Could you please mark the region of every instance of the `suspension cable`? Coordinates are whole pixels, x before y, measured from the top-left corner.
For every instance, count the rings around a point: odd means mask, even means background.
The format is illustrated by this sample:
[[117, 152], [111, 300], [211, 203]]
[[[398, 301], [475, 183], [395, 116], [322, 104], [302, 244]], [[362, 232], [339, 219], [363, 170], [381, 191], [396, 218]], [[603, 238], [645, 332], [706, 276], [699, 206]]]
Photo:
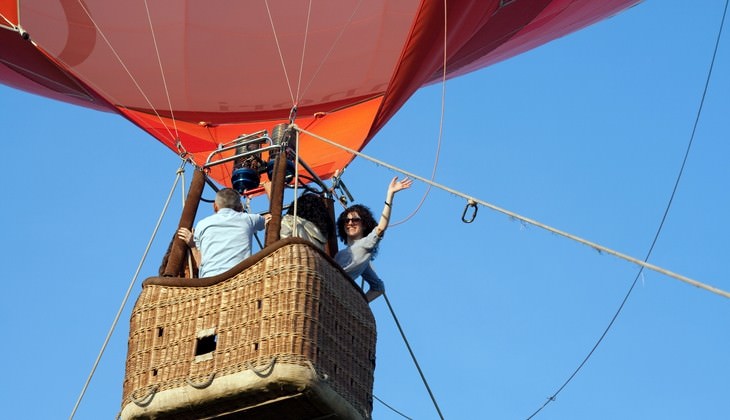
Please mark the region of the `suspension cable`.
[[166, 78], [157, 40], [148, 5], [148, 0], [144, 0], [144, 3], [151, 34], [152, 39], [159, 67], [164, 90], [167, 100], [171, 118], [172, 120], [176, 138], [179, 138], [179, 134], [173, 106], [171, 102], [170, 93]]
[[424, 375], [407, 339], [397, 317], [389, 300], [386, 293], [384, 291], [383, 296], [393, 318], [414, 363], [432, 401], [434, 406], [438, 413], [441, 420], [445, 420], [443, 416], [436, 400], [432, 392]]
[[386, 402], [379, 398], [375, 395], [373, 395], [373, 398], [395, 413], [407, 419], [412, 420], [414, 420], [412, 418], [404, 414], [388, 404]]
[[294, 105], [296, 102], [287, 70], [284, 60], [283, 53], [279, 41], [277, 33], [268, 0], [266, 0], [265, 4], [268, 16], [275, 42], [280, 61], [286, 82], [288, 87], [291, 100]]
[[[446, 88], [447, 66], [447, 43], [448, 37], [447, 28], [447, 1], [444, 0], [444, 18], [443, 41], [443, 53], [441, 89], [441, 102], [439, 126], [436, 151], [430, 180], [433, 181], [435, 178], [439, 160], [443, 137], [444, 120], [445, 112]], [[418, 213], [428, 196], [432, 188], [429, 184], [420, 201], [414, 210], [402, 220], [391, 224], [391, 226], [397, 226], [406, 222]]]
[[316, 70], [312, 74], [307, 85], [298, 94], [297, 100], [301, 99], [315, 80], [317, 79], [319, 73], [323, 67], [325, 62], [328, 60], [335, 48], [339, 43], [346, 29], [349, 28], [354, 19], [354, 17], [364, 0], [359, 0], [353, 9], [346, 23], [342, 27], [330, 46], [330, 48], [321, 60]]
[[310, 0], [308, 5], [307, 12], [306, 23], [302, 45], [302, 50], [299, 71], [297, 83], [297, 88], [295, 104], [298, 103], [301, 98], [300, 93], [301, 87], [301, 83], [305, 60], [306, 52], [306, 48], [309, 35], [309, 27], [311, 20], [312, 4], [312, 0]]
[[[711, 61], [700, 102], [686, 150], [671, 193], [669, 199], [653, 240], [643, 261], [648, 261], [658, 241], [659, 237], [667, 218], [683, 174], [694, 139], [696, 131], [707, 93], [720, 41], [728, 6], [729, 1], [726, 0], [725, 6], [718, 33]], [[550, 403], [556, 400], [558, 395], [572, 380], [587, 362], [592, 355], [603, 340], [619, 315], [638, 281], [642, 276], [644, 268], [641, 266], [619, 307], [602, 334], [593, 347], [579, 365], [563, 384], [545, 401], [543, 405], [528, 417], [527, 420], [532, 419]]]
[[681, 281], [724, 297], [730, 298], [730, 293], [660, 267], [619, 252], [609, 248], [547, 225], [484, 201], [465, 194], [447, 186], [434, 182], [413, 173], [409, 172], [340, 144], [311, 132], [295, 127], [301, 132], [335, 147], [339, 148], [357, 156], [430, 185], [460, 197], [473, 201], [493, 210], [525, 223], [541, 228], [550, 232], [590, 247], [600, 252], [605, 253]]
[[[94, 27], [96, 31], [109, 48], [110, 51], [122, 68], [127, 74], [137, 90], [147, 103], [161, 123], [166, 129], [171, 138], [177, 137], [170, 131], [154, 105], [130, 70], [127, 66], [102, 29], [95, 20], [84, 2], [80, 0], [77, 0], [79, 6], [83, 10], [87, 17]], [[112, 95], [87, 80], [87, 83], [91, 84], [95, 91], [102, 92], [107, 96], [107, 100], [111, 98], [110, 102], [119, 104], [122, 102], [114, 99]], [[57, 56], [55, 59], [60, 60]], [[119, 105], [125, 108], [123, 105]]]
[[[99, 353], [93, 365], [88, 377], [72, 410], [69, 420], [72, 420], [81, 402], [104, 352], [117, 325], [123, 311], [129, 298], [130, 294], [148, 254], [152, 244], [156, 236], [160, 226], [181, 176], [178, 170], [172, 187], [164, 204], [163, 209], [153, 230], [152, 234], [144, 251], [141, 259], [129, 285], [116, 315], [102, 345]], [[182, 162], [181, 168], [185, 167], [185, 161]]]

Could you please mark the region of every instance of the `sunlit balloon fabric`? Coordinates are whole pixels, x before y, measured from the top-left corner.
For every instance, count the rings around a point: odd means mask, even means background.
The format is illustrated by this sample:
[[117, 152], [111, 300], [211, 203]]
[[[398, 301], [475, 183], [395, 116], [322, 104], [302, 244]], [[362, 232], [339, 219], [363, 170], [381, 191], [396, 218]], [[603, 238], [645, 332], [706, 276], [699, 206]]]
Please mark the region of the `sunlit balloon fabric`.
[[[82, 0], [0, 0], [0, 81], [12, 87], [83, 106], [120, 113], [176, 152], [188, 152], [199, 165], [220, 145], [241, 134], [255, 132], [288, 121], [295, 106], [297, 125], [355, 150], [361, 149], [419, 87], [442, 79], [445, 47], [447, 77], [457, 76], [507, 58], [612, 15], [638, 2], [634, 0], [339, 0], [251, 0], [243, 1], [203, 0]], [[306, 136], [300, 139], [301, 157], [324, 178], [353, 160], [350, 154]], [[223, 184], [230, 184], [230, 165], [212, 173]]]

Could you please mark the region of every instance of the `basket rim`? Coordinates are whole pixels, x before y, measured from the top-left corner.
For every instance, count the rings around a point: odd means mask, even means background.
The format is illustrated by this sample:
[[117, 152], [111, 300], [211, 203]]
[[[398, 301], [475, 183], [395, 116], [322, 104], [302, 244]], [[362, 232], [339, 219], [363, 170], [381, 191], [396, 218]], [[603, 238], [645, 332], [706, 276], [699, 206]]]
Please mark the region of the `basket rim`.
[[228, 270], [215, 276], [198, 278], [174, 277], [164, 277], [156, 276], [147, 278], [142, 284], [143, 288], [149, 286], [186, 287], [209, 287], [226, 281], [234, 277], [267, 257], [282, 248], [293, 245], [303, 245], [313, 250], [326, 260], [342, 274], [349, 282], [362, 296], [365, 300], [365, 293], [349, 275], [342, 268], [334, 259], [321, 249], [305, 239], [294, 237], [281, 239], [266, 247], [232, 267]]

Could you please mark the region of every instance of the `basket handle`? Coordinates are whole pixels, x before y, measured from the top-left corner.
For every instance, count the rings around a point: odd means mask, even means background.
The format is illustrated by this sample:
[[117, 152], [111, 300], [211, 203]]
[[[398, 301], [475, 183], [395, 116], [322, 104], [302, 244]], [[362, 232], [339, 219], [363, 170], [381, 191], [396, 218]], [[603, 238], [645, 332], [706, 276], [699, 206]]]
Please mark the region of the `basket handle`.
[[193, 382], [190, 378], [186, 378], [186, 383], [192, 387], [198, 389], [202, 389], [206, 388], [211, 385], [216, 375], [216, 372], [212, 372], [205, 381], [198, 383]]
[[135, 398], [134, 394], [136, 390], [130, 396], [131, 400], [137, 405], [141, 407], [145, 407], [149, 405], [152, 401], [158, 389], [158, 385], [153, 385], [149, 390], [145, 396], [141, 398]]
[[269, 376], [273, 371], [274, 366], [277, 359], [275, 355], [268, 364], [262, 368], [258, 369], [249, 362], [246, 363], [246, 367], [252, 371], [258, 376], [262, 378]]

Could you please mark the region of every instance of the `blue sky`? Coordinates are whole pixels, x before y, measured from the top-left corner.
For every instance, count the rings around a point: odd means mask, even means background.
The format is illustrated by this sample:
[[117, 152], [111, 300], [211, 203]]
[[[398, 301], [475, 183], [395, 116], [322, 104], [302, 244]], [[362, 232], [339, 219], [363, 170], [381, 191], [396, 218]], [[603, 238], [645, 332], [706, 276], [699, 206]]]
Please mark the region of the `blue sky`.
[[[725, 2], [647, 1], [606, 21], [499, 64], [447, 83], [444, 131], [436, 182], [637, 258], [645, 258], [669, 200], [697, 115]], [[6, 385], [1, 397], [7, 418], [68, 418], [145, 249], [180, 164], [176, 155], [118, 116], [83, 109], [0, 87], [6, 165], [2, 207], [5, 293], [0, 298], [0, 322], [6, 338], [0, 352]], [[634, 265], [481, 207], [473, 224], [461, 223], [465, 200], [434, 189], [416, 216], [388, 231], [375, 264], [445, 419], [524, 419], [540, 407], [574, 371], [604, 331], [639, 271]], [[723, 418], [730, 410], [730, 300], [646, 270], [609, 333], [585, 366], [536, 419], [664, 419]], [[677, 192], [649, 262], [726, 291], [730, 290], [730, 268], [728, 264], [730, 157], [730, 33], [724, 32], [693, 143]], [[421, 89], [363, 152], [424, 177], [430, 177], [438, 137], [441, 85]], [[143, 279], [154, 274], [177, 222], [182, 198], [179, 189], [75, 419], [113, 418], [120, 409], [129, 313]], [[382, 298], [371, 304], [379, 327], [374, 395], [416, 420], [438, 418]], [[357, 200], [379, 210], [392, 172], [359, 158], [347, 169], [345, 181]], [[396, 196], [394, 219], [399, 221], [415, 209], [427, 187], [420, 183]], [[402, 419], [376, 401], [374, 419]], [[257, 199], [253, 208], [264, 209], [264, 199]], [[213, 211], [203, 204], [200, 217]]]

